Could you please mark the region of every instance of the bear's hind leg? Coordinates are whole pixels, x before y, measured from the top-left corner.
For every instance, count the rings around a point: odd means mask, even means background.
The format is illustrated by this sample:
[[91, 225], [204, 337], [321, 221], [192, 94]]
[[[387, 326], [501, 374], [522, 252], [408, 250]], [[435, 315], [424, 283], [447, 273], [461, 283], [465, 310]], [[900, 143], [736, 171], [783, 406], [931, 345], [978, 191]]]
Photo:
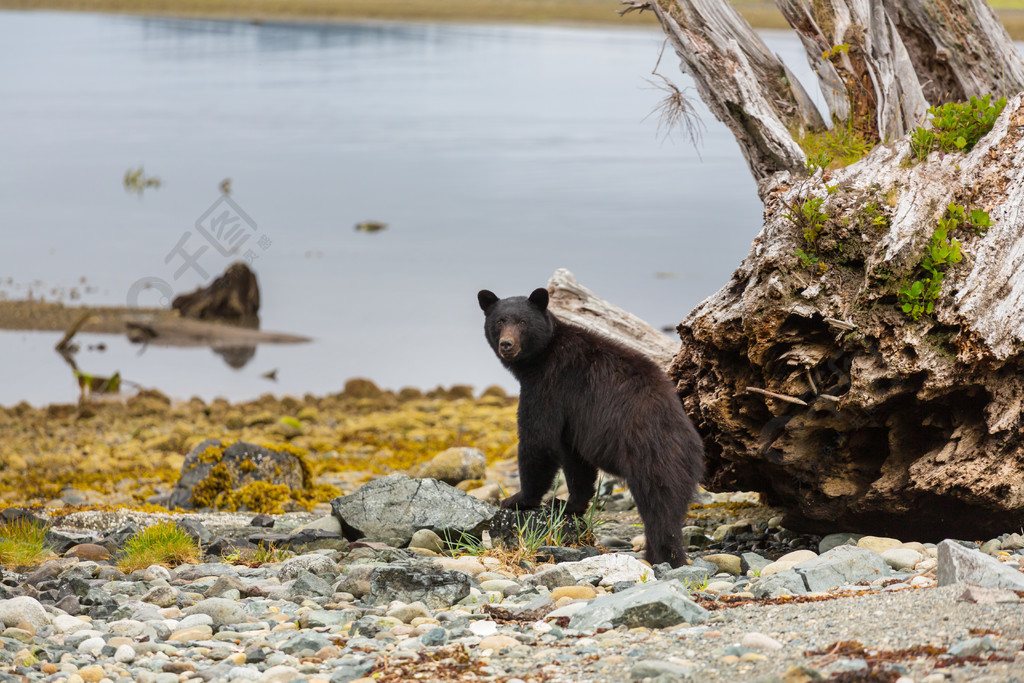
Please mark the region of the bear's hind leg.
[[645, 559], [652, 565], [668, 562], [673, 568], [687, 564], [687, 558], [682, 542], [682, 524], [686, 513], [685, 502], [679, 500], [678, 493], [665, 483], [654, 483], [637, 478], [627, 478], [627, 484], [632, 494], [643, 522], [646, 541]]

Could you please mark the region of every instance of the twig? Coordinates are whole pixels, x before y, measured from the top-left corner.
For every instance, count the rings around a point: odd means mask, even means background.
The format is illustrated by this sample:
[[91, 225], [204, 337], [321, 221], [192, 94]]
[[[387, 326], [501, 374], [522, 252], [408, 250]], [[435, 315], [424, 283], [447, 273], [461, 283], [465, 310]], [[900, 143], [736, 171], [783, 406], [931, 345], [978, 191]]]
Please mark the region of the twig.
[[617, 11], [620, 16], [624, 16], [631, 12], [636, 11], [639, 13], [638, 14], [650, 9], [650, 2], [643, 0], [622, 0], [621, 4], [626, 6], [625, 8]]
[[818, 394], [818, 398], [823, 398], [832, 402], [838, 403], [842, 400], [841, 397], [834, 396], [829, 394], [821, 393], [823, 394]]
[[810, 660], [808, 663], [813, 666], [818, 667], [836, 660], [838, 657], [837, 653], [841, 647], [846, 641], [838, 640], [833, 646], [831, 650], [823, 654], [818, 658], [814, 660]]
[[798, 398], [754, 387], [746, 386], [746, 391], [760, 394], [790, 403], [806, 407], [808, 404], [804, 401]]
[[68, 328], [63, 337], [54, 348], [59, 352], [64, 352], [68, 350], [68, 346], [71, 340], [84, 324], [92, 317], [91, 313], [88, 312], [84, 313]]
[[810, 368], [807, 368], [806, 371], [809, 384], [814, 394], [816, 395], [819, 393], [813, 378]]

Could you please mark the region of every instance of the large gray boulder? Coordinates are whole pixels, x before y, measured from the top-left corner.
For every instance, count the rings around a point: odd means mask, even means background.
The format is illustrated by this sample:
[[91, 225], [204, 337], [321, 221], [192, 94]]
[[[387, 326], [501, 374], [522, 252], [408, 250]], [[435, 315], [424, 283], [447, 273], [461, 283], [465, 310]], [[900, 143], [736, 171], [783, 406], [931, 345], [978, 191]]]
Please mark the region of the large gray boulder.
[[344, 535], [351, 541], [362, 538], [407, 544], [419, 529], [429, 529], [443, 538], [459, 540], [461, 533], [478, 539], [497, 512], [497, 508], [474, 498], [451, 486], [433, 479], [415, 479], [403, 474], [395, 474], [368, 482], [352, 494], [331, 500], [332, 511], [341, 523]]
[[944, 540], [938, 545], [937, 564], [937, 585], [942, 586], [959, 583], [966, 583], [989, 588], [999, 588], [1017, 591], [1024, 591], [1024, 574], [979, 551], [967, 548], [951, 540]]
[[673, 580], [639, 585], [617, 593], [597, 597], [572, 616], [568, 627], [580, 630], [593, 630], [610, 623], [613, 628], [622, 625], [629, 627], [664, 628], [685, 622], [696, 625], [707, 620], [709, 612], [690, 600], [686, 586], [682, 582]]

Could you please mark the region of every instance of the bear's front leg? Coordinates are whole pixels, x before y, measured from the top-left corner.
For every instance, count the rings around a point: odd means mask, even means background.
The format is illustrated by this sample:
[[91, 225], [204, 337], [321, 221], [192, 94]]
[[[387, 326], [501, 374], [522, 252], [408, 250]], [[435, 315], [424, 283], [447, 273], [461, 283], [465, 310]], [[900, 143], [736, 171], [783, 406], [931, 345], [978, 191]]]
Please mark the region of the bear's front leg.
[[536, 509], [539, 505], [539, 503], [529, 504], [524, 501], [522, 492], [521, 491], [500, 501], [500, 507], [503, 509], [521, 510]]
[[539, 507], [545, 494], [550, 490], [559, 467], [559, 459], [558, 454], [547, 448], [540, 448], [532, 447], [530, 443], [521, 441], [518, 454], [518, 465], [521, 490], [517, 493], [501, 501], [501, 509], [531, 509]]

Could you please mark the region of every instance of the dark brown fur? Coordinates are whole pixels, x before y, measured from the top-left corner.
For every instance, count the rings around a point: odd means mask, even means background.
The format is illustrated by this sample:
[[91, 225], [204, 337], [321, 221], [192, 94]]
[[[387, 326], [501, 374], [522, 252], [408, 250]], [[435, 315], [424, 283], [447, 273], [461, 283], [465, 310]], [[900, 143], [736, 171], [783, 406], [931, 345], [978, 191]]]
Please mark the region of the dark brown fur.
[[598, 334], [559, 320], [547, 310], [547, 290], [537, 289], [528, 297], [500, 299], [486, 289], [477, 295], [486, 316], [485, 333], [495, 353], [520, 383], [518, 419], [521, 491], [503, 501], [503, 507], [529, 508], [538, 506], [561, 467], [569, 489], [568, 512], [584, 512], [594, 494], [598, 469], [624, 479], [633, 495], [646, 529], [648, 562], [679, 566], [687, 561], [680, 534], [685, 515], [704, 470], [703, 445], [664, 372], [650, 359]]

